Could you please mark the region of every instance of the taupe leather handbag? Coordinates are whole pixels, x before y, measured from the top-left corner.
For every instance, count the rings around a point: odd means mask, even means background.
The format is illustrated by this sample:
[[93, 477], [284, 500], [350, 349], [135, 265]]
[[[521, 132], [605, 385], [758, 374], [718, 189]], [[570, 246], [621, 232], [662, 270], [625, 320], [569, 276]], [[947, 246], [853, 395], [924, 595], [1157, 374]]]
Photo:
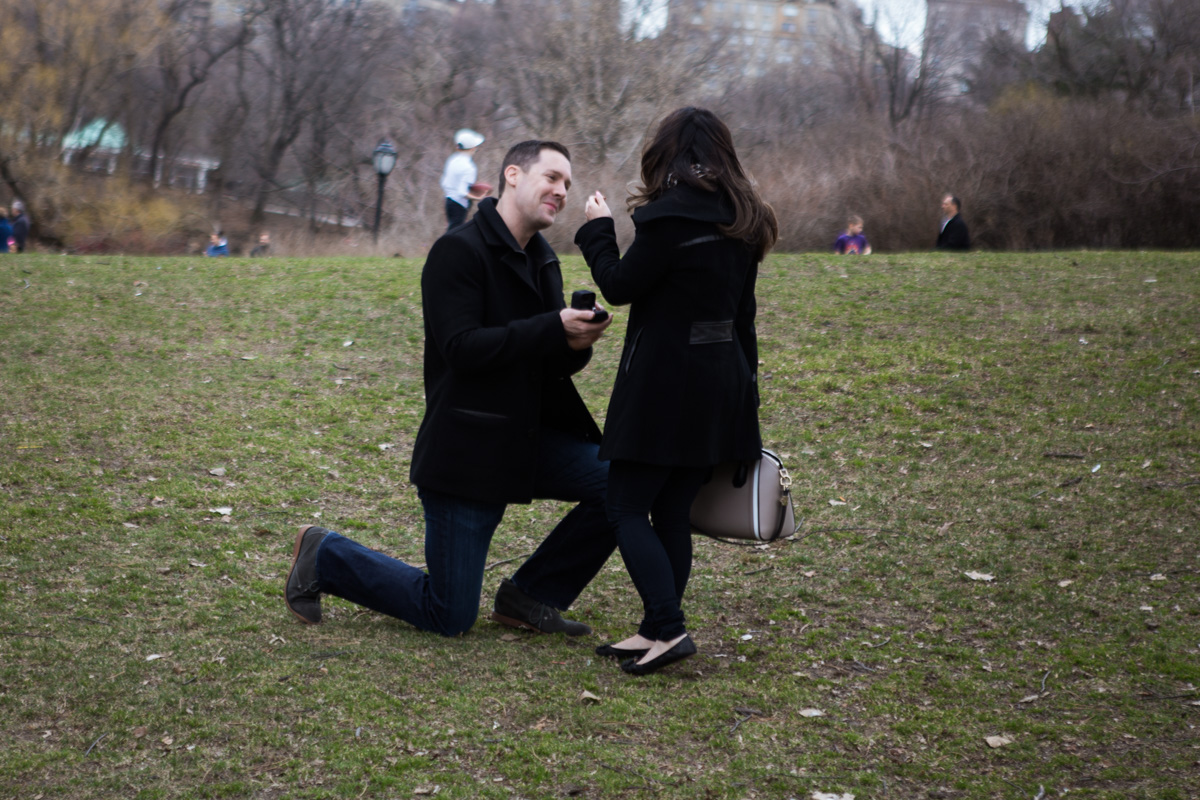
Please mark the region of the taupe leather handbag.
[[763, 449], [761, 459], [757, 463], [733, 462], [714, 466], [712, 477], [704, 485], [691, 506], [690, 517], [693, 532], [718, 539], [735, 539], [768, 542], [780, 536], [794, 534], [796, 527], [790, 493], [791, 477], [778, 456], [772, 451]]

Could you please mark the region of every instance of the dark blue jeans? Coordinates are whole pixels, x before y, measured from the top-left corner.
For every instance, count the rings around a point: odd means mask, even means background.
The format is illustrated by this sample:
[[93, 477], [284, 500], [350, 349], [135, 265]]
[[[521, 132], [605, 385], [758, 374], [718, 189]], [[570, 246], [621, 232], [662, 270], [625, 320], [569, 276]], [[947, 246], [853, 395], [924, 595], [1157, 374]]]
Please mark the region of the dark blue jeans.
[[710, 468], [659, 466], [627, 461], [613, 461], [610, 466], [608, 484], [607, 517], [613, 527], [622, 558], [643, 602], [644, 614], [638, 633], [649, 639], [668, 641], [686, 632], [681, 604], [690, 574], [692, 555], [690, 508]]
[[[426, 572], [335, 533], [326, 537], [318, 550], [316, 569], [321, 591], [411, 623], [420, 629], [451, 636], [467, 631], [477, 618], [490, 539], [504, 516], [506, 504], [475, 501], [432, 491], [418, 490], [425, 514], [425, 540]], [[511, 578], [519, 589], [536, 600], [561, 610], [568, 608], [602, 567], [615, 548], [615, 537], [603, 511], [608, 464], [597, 459], [598, 446], [558, 431], [546, 429], [541, 432], [535, 494], [540, 498], [578, 502]]]
[[461, 225], [466, 221], [468, 212], [470, 207], [470, 200], [466, 208], [447, 196], [445, 199], [445, 212], [448, 224], [447, 231], [452, 229]]

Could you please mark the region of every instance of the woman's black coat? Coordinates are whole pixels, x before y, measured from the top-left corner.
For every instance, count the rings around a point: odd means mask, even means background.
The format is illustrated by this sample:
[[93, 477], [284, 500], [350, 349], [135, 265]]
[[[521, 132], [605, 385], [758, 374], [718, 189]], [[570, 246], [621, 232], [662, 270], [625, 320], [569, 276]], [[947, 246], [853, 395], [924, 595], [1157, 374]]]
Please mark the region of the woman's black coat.
[[746, 242], [721, 235], [719, 226], [734, 221], [733, 205], [722, 195], [679, 185], [633, 213], [637, 236], [621, 259], [612, 218], [598, 218], [583, 225], [575, 238], [605, 299], [612, 305], [632, 304], [618, 373], [608, 410], [599, 457], [670, 466], [706, 466], [728, 461], [758, 459], [761, 447], [757, 410], [757, 345], [754, 327], [757, 262], [754, 250]]

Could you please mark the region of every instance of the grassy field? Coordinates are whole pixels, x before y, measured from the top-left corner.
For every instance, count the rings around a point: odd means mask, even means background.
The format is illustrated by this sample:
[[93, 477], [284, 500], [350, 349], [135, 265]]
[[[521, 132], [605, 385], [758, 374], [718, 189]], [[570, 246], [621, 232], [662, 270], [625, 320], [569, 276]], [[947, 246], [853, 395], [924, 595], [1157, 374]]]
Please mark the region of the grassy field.
[[[632, 633], [641, 609], [618, 556], [613, 558], [572, 611], [598, 631], [583, 641], [518, 634], [482, 619], [467, 636], [447, 640], [327, 597], [325, 625], [297, 625], [281, 600], [296, 526], [316, 522], [418, 564], [423, 560], [419, 501], [406, 473], [422, 405], [419, 261], [0, 256], [0, 777], [0, 798], [812, 798], [814, 793], [871, 798], [1200, 798], [1200, 254], [1078, 252], [1012, 255], [772, 256], [763, 267], [758, 290], [764, 437], [792, 469], [799, 533], [758, 549], [699, 540], [685, 609], [701, 655], [649, 678], [632, 678], [592, 653], [595, 644]], [[563, 512], [560, 505], [512, 506], [494, 542], [483, 604]], [[577, 384], [602, 418], [619, 350], [622, 314]], [[567, 291], [589, 283], [581, 260], [566, 259]]]

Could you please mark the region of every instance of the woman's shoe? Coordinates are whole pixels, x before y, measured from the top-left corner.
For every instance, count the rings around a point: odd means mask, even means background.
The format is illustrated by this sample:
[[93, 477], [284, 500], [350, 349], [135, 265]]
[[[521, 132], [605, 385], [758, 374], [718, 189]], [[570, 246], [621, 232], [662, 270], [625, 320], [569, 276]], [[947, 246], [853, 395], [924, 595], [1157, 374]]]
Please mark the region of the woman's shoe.
[[603, 657], [630, 658], [639, 659], [646, 655], [650, 651], [647, 649], [627, 649], [615, 647], [612, 643], [601, 645], [595, 648], [596, 654]]
[[664, 667], [695, 654], [697, 650], [689, 635], [685, 635], [683, 639], [668, 650], [650, 661], [643, 664], [638, 663], [636, 657], [621, 663], [622, 670], [633, 675], [645, 675], [650, 674]]

